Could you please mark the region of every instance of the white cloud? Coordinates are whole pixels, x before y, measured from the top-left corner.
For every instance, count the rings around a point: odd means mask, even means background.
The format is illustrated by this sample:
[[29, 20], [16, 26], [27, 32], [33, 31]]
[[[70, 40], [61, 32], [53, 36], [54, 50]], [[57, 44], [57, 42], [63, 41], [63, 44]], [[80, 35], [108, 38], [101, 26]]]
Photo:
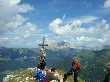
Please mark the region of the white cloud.
[[110, 0], [106, 0], [104, 3], [104, 8], [109, 8], [110, 6]]
[[[52, 48], [50, 49], [55, 48], [57, 47], [57, 41], [52, 38], [50, 39], [51, 38], [47, 38], [46, 41], [47, 45], [48, 43], [48, 48]], [[54, 44], [54, 45], [53, 46], [53, 44]]]
[[28, 19], [20, 14], [21, 13], [26, 13], [33, 10], [33, 6], [32, 8], [29, 4], [20, 4], [21, 0], [0, 0], [0, 20], [1, 18], [0, 23], [0, 28], [1, 26], [0, 31], [0, 32], [11, 31], [18, 29], [18, 28], [26, 22], [28, 21]]
[[[59, 18], [56, 19], [50, 23], [50, 28], [53, 32], [56, 32], [56, 33], [61, 35], [64, 34], [65, 31], [63, 29], [60, 29], [63, 28], [61, 26], [62, 23], [64, 22]], [[60, 27], [61, 27], [61, 28]]]
[[[80, 28], [82, 24], [85, 24], [85, 23], [87, 24], [87, 23], [91, 23], [94, 22], [96, 19], [99, 19], [97, 17], [94, 17], [94, 16], [85, 16], [85, 17], [80, 17], [79, 19], [75, 19], [67, 22], [65, 24], [64, 21], [61, 19], [60, 18], [57, 18], [50, 23], [49, 26], [51, 31], [51, 30], [56, 33], [56, 34], [63, 35], [63, 34], [72, 32], [73, 33], [72, 31], [74, 31], [74, 33], [76, 32], [77, 33], [77, 32], [85, 31], [85, 29], [84, 28]], [[91, 28], [90, 30], [92, 30]], [[87, 30], [87, 29], [86, 29]], [[88, 30], [89, 30], [89, 29]]]
[[17, 14], [21, 13], [25, 13], [29, 11], [33, 10], [33, 7], [28, 4], [20, 4], [21, 0], [0, 0], [0, 19], [4, 20], [8, 19], [6, 20], [10, 19]]
[[32, 24], [29, 22], [28, 22], [22, 27], [23, 29], [18, 31], [18, 35], [19, 33], [22, 37], [23, 34], [23, 38], [27, 38], [31, 36], [33, 33], [37, 31], [36, 26], [37, 25]]
[[[23, 44], [24, 41], [25, 43], [29, 41], [26, 41], [26, 37], [27, 38], [31, 37], [33, 33], [37, 32], [37, 27], [36, 25], [32, 23], [28, 20], [29, 18], [25, 16], [25, 17], [21, 14], [23, 13], [27, 14], [29, 12], [35, 9], [31, 6], [31, 5], [23, 3], [21, 5], [21, 0], [0, 0], [0, 32], [2, 35], [1, 34], [0, 38], [2, 37], [2, 39], [0, 39], [1, 41], [0, 42], [0, 46], [4, 46], [8, 45], [6, 46], [13, 44], [16, 46], [15, 43], [17, 44], [18, 42], [18, 46], [20, 44]], [[3, 35], [7, 34], [6, 35], [6, 36]], [[9, 39], [4, 39], [7, 38]], [[17, 41], [17, 43], [15, 42]], [[10, 35], [7, 35], [8, 34]]]
[[9, 31], [13, 32], [14, 30], [19, 29], [19, 27], [23, 25], [23, 23], [25, 23], [27, 19], [22, 16], [17, 14], [18, 15], [14, 16], [8, 21], [7, 20], [5, 21], [0, 20], [1, 23], [0, 26], [3, 26], [0, 28], [0, 32], [5, 32]]
[[77, 48], [81, 47], [92, 48], [96, 49], [99, 48], [99, 49], [106, 45], [110, 45], [108, 42], [110, 41], [110, 39], [108, 38], [110, 38], [109, 34], [110, 30], [110, 26], [109, 25], [105, 19], [101, 19], [97, 17], [91, 16], [83, 16], [83, 17], [72, 19], [74, 20], [66, 21], [66, 22], [63, 20], [59, 18], [57, 18], [51, 22], [49, 26], [51, 27], [48, 27], [52, 30], [51, 31], [58, 35], [63, 41], [64, 39], [68, 40], [69, 43], [76, 48], [79, 47]]

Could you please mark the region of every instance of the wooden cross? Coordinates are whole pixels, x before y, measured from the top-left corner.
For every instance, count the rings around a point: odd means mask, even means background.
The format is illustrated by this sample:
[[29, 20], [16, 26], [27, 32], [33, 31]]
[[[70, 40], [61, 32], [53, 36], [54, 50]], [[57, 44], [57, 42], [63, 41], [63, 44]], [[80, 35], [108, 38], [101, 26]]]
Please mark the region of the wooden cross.
[[41, 45], [40, 43], [39, 46], [41, 46], [44, 50], [47, 45], [48, 47], [48, 44], [45, 44], [45, 37], [43, 37], [43, 41]]

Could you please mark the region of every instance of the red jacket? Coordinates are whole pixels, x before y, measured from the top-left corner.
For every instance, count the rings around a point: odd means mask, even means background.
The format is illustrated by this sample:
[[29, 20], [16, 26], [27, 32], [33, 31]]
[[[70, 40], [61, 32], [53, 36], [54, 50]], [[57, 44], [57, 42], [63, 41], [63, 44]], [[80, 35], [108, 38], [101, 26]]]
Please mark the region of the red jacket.
[[80, 63], [77, 63], [76, 66], [76, 70], [79, 71], [80, 69]]
[[72, 65], [73, 69], [77, 70], [78, 72], [80, 69], [80, 63], [76, 63], [72, 62]]

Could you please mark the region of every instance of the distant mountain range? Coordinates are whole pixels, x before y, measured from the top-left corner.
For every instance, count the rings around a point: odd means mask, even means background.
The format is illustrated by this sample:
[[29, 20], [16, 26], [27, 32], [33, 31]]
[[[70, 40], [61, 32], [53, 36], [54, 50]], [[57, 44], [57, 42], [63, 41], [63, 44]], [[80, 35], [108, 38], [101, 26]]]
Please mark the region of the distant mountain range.
[[[105, 72], [104, 71], [104, 67], [106, 64], [106, 63], [110, 62], [110, 49], [108, 48], [101, 50], [94, 51], [92, 50], [81, 49], [67, 48], [62, 48], [60, 49], [46, 49], [47, 57], [47, 66], [51, 67], [55, 67], [59, 69], [61, 69], [65, 71], [66, 71], [70, 68], [71, 64], [71, 62], [72, 58], [77, 56], [78, 57], [80, 58], [81, 62], [81, 68], [80, 77], [83, 79], [90, 79], [94, 80], [99, 79], [103, 79], [104, 77]], [[11, 71], [25, 68], [32, 67], [36, 66], [38, 62], [39, 50], [38, 48], [34, 48], [30, 49], [26, 48], [6, 48], [2, 47], [1, 49], [0, 47], [0, 74], [1, 78], [0, 76], [1, 79], [6, 72], [7, 71]]]

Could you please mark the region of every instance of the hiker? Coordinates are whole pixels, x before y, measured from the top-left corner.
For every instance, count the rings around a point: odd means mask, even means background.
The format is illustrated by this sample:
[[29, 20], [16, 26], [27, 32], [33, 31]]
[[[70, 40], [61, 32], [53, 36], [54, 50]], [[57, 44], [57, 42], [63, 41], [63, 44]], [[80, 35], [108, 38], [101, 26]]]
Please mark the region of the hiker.
[[106, 69], [107, 73], [105, 76], [104, 82], [110, 82], [110, 63], [106, 65]]
[[34, 76], [38, 82], [49, 82], [46, 78], [46, 73], [42, 67], [41, 68], [41, 64], [38, 64], [37, 68], [35, 70], [35, 75]]
[[74, 82], [78, 82], [78, 78], [77, 80], [78, 76], [78, 72], [80, 71], [80, 62], [79, 58], [73, 58], [71, 66], [72, 66], [68, 72], [64, 74], [63, 82], [64, 81], [65, 82], [66, 81], [68, 76], [73, 75]]
[[44, 49], [42, 48], [40, 48], [40, 59], [39, 57], [40, 60], [41, 68], [44, 69], [46, 65], [46, 57], [45, 59], [46, 54]]

